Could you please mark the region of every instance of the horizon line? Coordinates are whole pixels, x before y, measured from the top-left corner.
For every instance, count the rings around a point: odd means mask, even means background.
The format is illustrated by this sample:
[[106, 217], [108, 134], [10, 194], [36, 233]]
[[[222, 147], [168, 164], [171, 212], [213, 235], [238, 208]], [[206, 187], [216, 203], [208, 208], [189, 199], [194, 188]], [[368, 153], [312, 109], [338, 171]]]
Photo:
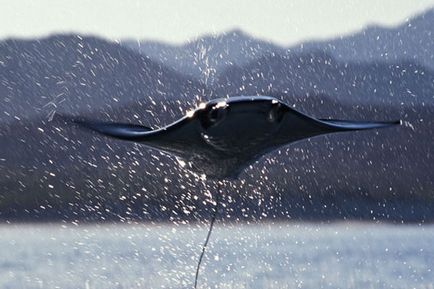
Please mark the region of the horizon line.
[[248, 38], [271, 44], [278, 47], [287, 49], [308, 43], [317, 42], [323, 42], [337, 40], [356, 35], [370, 29], [375, 28], [392, 30], [400, 27], [419, 18], [431, 13], [434, 15], [434, 6], [429, 8], [404, 19], [398, 23], [388, 25], [383, 23], [373, 22], [367, 24], [360, 28], [331, 36], [320, 37], [322, 36], [313, 37], [309, 36], [301, 40], [297, 40], [286, 45], [265, 37], [260, 36], [250, 32], [238, 26], [236, 26], [217, 32], [208, 31], [182, 41], [170, 41], [166, 39], [151, 37], [136, 38], [126, 36], [121, 38], [115, 37], [108, 37], [95, 32], [81, 32], [72, 30], [68, 31], [55, 31], [33, 36], [15, 35], [7, 35], [0, 38], [0, 42], [12, 41], [16, 40], [21, 41], [39, 41], [58, 36], [74, 36], [96, 38], [115, 43], [122, 44], [123, 42], [152, 43], [161, 44], [174, 47], [181, 47], [198, 41], [205, 38], [216, 38], [221, 37], [235, 33]]

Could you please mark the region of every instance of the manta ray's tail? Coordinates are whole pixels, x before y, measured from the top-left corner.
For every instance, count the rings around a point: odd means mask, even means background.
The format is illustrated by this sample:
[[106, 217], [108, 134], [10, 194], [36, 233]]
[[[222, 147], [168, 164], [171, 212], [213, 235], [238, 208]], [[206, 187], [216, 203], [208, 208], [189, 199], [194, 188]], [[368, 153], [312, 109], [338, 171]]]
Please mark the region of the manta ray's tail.
[[129, 124], [119, 123], [113, 123], [97, 121], [87, 119], [83, 118], [77, 118], [70, 116], [56, 114], [54, 118], [65, 122], [74, 124], [86, 129], [94, 131], [104, 135], [120, 139], [134, 141], [138, 141], [142, 138], [149, 134], [153, 129], [140, 125]]
[[320, 119], [319, 122], [324, 125], [328, 128], [333, 130], [336, 131], [342, 131], [365, 130], [370, 129], [383, 128], [393, 126], [402, 124], [401, 123], [401, 121], [379, 122], [374, 122], [354, 121], [338, 120]]

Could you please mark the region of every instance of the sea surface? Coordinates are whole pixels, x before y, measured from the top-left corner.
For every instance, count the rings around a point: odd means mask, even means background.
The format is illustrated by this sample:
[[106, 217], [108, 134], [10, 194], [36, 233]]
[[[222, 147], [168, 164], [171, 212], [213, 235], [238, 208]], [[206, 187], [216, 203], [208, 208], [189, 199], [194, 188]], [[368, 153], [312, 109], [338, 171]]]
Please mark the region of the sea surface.
[[[248, 224], [216, 224], [200, 272], [198, 288], [346, 288], [406, 288], [434, 288], [434, 225], [395, 225], [355, 223], [312, 224], [308, 223], [254, 223]], [[157, 288], [192, 288], [197, 261], [208, 229], [207, 225], [140, 224], [130, 225], [122, 224], [84, 225], [62, 224], [36, 224], [14, 225], [2, 224], [0, 228], [0, 289], [38, 288], [86, 289]]]

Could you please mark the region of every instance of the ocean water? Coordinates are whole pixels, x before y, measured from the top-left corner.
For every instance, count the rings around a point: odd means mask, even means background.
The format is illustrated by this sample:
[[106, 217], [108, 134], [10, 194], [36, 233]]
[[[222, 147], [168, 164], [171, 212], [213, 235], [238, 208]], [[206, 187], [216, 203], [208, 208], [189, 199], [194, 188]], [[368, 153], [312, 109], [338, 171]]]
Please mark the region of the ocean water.
[[[317, 224], [297, 223], [262, 223], [258, 224], [217, 224], [214, 231], [202, 265], [198, 288], [364, 288], [434, 288], [434, 226], [369, 224], [351, 223]], [[204, 225], [155, 225], [147, 224], [125, 225], [64, 225], [60, 224], [40, 225], [6, 225], [0, 225], [0, 289], [38, 288], [86, 289], [157, 288], [192, 288], [196, 264], [208, 228]]]

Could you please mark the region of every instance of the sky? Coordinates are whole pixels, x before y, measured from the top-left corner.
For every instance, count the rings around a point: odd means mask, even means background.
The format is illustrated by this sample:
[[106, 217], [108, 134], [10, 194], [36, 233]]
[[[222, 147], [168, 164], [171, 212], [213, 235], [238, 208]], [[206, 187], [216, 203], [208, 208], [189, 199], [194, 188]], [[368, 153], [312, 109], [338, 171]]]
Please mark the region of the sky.
[[290, 45], [304, 40], [323, 39], [355, 32], [371, 24], [390, 26], [396, 25], [408, 18], [429, 8], [434, 8], [434, 0], [257, 0], [117, 0], [0, 0], [0, 39], [13, 37], [26, 38], [42, 37], [56, 33], [75, 33], [100, 36], [113, 40], [130, 39], [140, 40], [145, 39], [160, 40], [172, 43], [181, 43], [194, 39], [203, 34], [218, 33], [238, 28], [254, 36], [274, 42], [281, 45]]

